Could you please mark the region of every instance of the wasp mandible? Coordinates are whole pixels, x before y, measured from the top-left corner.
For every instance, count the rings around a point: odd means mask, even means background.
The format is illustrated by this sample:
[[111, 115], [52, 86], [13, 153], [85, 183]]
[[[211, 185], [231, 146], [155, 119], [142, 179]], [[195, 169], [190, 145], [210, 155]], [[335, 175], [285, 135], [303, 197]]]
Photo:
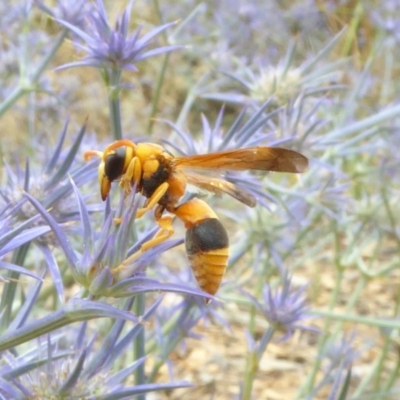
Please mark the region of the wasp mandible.
[[174, 157], [161, 146], [153, 143], [135, 143], [129, 140], [118, 140], [110, 145], [102, 152], [92, 150], [85, 152], [84, 156], [87, 161], [94, 156], [100, 157], [101, 161], [98, 170], [98, 177], [102, 200], [106, 199], [110, 191], [112, 182], [118, 180], [125, 194], [129, 194], [135, 185], [137, 191], [146, 198], [145, 206], [137, 211], [136, 217], [139, 218], [148, 211], [154, 209], [155, 220], [160, 227], [158, 234], [141, 247], [142, 252], [166, 240], [174, 233], [171, 215], [164, 215], [164, 210], [176, 216], [183, 222], [186, 229], [185, 247], [195, 277], [200, 288], [207, 293], [213, 295], [217, 292], [225, 272], [229, 255], [229, 241], [227, 233], [215, 212], [202, 200], [194, 198], [181, 204], [178, 203], [185, 193], [187, 184], [191, 184], [217, 194], [226, 193], [248, 206], [252, 207], [256, 206], [256, 198], [236, 185], [221, 178], [211, 177], [201, 173], [213, 169], [227, 171], [253, 170], [300, 173], [308, 168], [308, 159], [298, 152], [282, 148], [268, 147], [255, 147], [224, 151], [201, 155]]

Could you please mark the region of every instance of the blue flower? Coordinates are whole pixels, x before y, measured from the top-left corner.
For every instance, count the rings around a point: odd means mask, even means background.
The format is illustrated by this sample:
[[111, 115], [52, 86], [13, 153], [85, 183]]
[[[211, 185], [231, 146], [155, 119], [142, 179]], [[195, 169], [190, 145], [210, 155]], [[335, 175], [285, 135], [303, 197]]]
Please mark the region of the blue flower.
[[84, 27], [85, 23], [85, 19], [93, 12], [93, 5], [85, 0], [58, 0], [52, 8], [45, 5], [42, 1], [38, 0], [34, 0], [34, 4], [43, 11], [49, 14], [53, 18], [62, 20], [71, 24], [77, 27]]
[[[35, 255], [34, 259], [41, 255], [44, 259], [53, 281], [60, 300], [64, 301], [64, 289], [60, 270], [51, 249], [57, 243], [48, 224], [38, 215], [36, 207], [28, 200], [28, 196], [32, 196], [41, 207], [45, 209], [59, 231], [71, 229], [71, 222], [80, 216], [76, 206], [72, 205], [69, 197], [72, 192], [72, 186], [68, 178], [68, 174], [75, 179], [77, 185], [81, 185], [95, 177], [96, 171], [92, 163], [76, 167], [74, 164], [76, 155], [85, 132], [85, 126], [83, 126], [75, 139], [74, 145], [66, 150], [63, 149], [64, 140], [67, 133], [68, 121], [62, 129], [56, 148], [50, 153], [48, 147], [36, 146], [36, 152], [41, 155], [41, 164], [39, 168], [34, 159], [31, 163], [28, 158], [23, 169], [18, 163], [14, 165], [4, 164], [7, 172], [6, 179], [0, 190], [0, 208], [4, 219], [0, 221], [0, 259], [1, 267], [11, 271], [24, 274], [39, 279], [40, 273], [34, 270], [22, 268], [30, 245], [35, 244], [32, 250]], [[18, 260], [19, 266], [9, 261], [9, 256], [13, 251], [13, 258]]]
[[296, 329], [315, 331], [317, 329], [303, 325], [303, 321], [310, 318], [309, 309], [306, 299], [304, 295], [305, 288], [304, 286], [298, 289], [293, 289], [291, 279], [286, 272], [283, 280], [282, 287], [273, 291], [269, 285], [265, 285], [263, 291], [263, 302], [261, 303], [252, 296], [248, 296], [257, 309], [265, 316], [274, 331], [283, 331], [284, 333], [280, 340], [285, 340], [291, 336]]
[[[309, 97], [328, 92], [334, 89], [340, 89], [344, 87], [340, 84], [342, 72], [338, 67], [345, 64], [346, 60], [342, 59], [334, 63], [323, 62], [323, 58], [327, 56], [343, 35], [342, 30], [326, 44], [324, 48], [298, 66], [295, 65], [296, 59], [296, 50], [297, 42], [292, 42], [288, 47], [286, 55], [275, 65], [259, 63], [258, 68], [253, 63], [249, 66], [237, 61], [237, 72], [220, 71], [237, 83], [247, 93], [243, 94], [236, 91], [227, 92], [219, 91], [205, 93], [205, 91], [202, 92], [202, 97], [225, 102], [245, 104], [261, 104], [270, 99], [270, 108], [275, 109], [288, 104], [301, 95]], [[232, 86], [231, 81], [227, 82], [220, 80], [215, 86], [216, 90], [225, 84]]]
[[68, 173], [73, 178], [76, 184], [80, 186], [94, 178], [96, 172], [94, 163], [84, 164], [79, 167], [75, 167], [75, 159], [86, 130], [86, 125], [83, 125], [75, 138], [74, 145], [66, 150], [63, 150], [64, 141], [67, 134], [68, 126], [68, 120], [62, 128], [56, 148], [50, 153], [48, 145], [44, 146], [36, 144], [36, 152], [40, 154], [41, 165], [37, 166], [36, 159], [32, 163], [28, 158], [25, 163], [25, 168], [21, 168], [17, 162], [13, 166], [5, 164], [7, 172], [6, 182], [0, 189], [0, 197], [7, 208], [6, 215], [23, 222], [37, 214], [36, 210], [26, 200], [24, 192], [31, 193], [46, 209], [51, 209], [50, 213], [60, 223], [70, 221], [73, 215], [78, 216], [77, 210], [72, 208], [68, 196], [72, 194], [72, 187], [68, 177]]
[[[191, 386], [186, 382], [160, 383], [162, 384], [146, 383], [133, 385], [128, 382], [133, 373], [144, 364], [145, 358], [140, 358], [115, 371], [114, 366], [118, 361], [120, 357], [125, 357], [141, 327], [140, 323], [136, 322], [133, 326], [129, 326], [135, 318], [127, 311], [132, 305], [132, 301], [126, 301], [123, 311], [114, 309], [116, 320], [112, 323], [106, 335], [102, 346], [94, 346], [95, 342], [98, 338], [98, 332], [90, 333], [85, 322], [78, 327], [68, 326], [55, 334], [51, 333], [41, 339], [37, 339], [35, 344], [30, 350], [17, 355], [16, 350], [2, 353], [3, 361], [0, 367], [0, 391], [3, 398], [15, 399], [30, 398], [97, 398], [107, 395], [114, 398], [131, 398], [139, 394], [160, 390], [165, 390]], [[96, 303], [81, 300], [73, 303], [78, 312], [84, 312], [84, 308], [90, 304], [92, 308], [96, 309]], [[149, 318], [160, 302], [155, 302], [143, 316], [143, 320]], [[38, 328], [43, 318], [33, 322], [24, 324], [26, 330], [31, 329], [35, 324]], [[112, 306], [108, 306], [103, 309], [113, 310]], [[15, 335], [19, 334], [19, 329], [14, 329]]]
[[263, 295], [264, 303], [262, 309], [267, 320], [279, 330], [283, 330], [285, 333], [284, 339], [292, 335], [295, 329], [300, 329], [313, 330], [309, 327], [304, 326], [301, 322], [310, 317], [308, 313], [308, 306], [304, 294], [305, 287], [294, 290], [291, 286], [291, 280], [288, 276], [284, 278], [282, 289], [277, 289], [274, 293], [268, 285], [264, 287]]
[[140, 27], [132, 34], [128, 33], [132, 3], [131, 1], [128, 6], [120, 18], [116, 21], [115, 28], [110, 27], [102, 0], [97, 0], [97, 10], [87, 16], [87, 22], [85, 31], [77, 26], [65, 20], [57, 19], [60, 24], [74, 32], [84, 42], [82, 44], [75, 41], [74, 44], [88, 54], [81, 61], [69, 63], [57, 68], [62, 69], [71, 67], [88, 66], [98, 68], [113, 69], [120, 70], [125, 69], [136, 71], [136, 63], [150, 57], [172, 51], [182, 46], [165, 46], [152, 49], [147, 49], [156, 36], [175, 23], [170, 23], [159, 26], [142, 36], [141, 35], [142, 28]]

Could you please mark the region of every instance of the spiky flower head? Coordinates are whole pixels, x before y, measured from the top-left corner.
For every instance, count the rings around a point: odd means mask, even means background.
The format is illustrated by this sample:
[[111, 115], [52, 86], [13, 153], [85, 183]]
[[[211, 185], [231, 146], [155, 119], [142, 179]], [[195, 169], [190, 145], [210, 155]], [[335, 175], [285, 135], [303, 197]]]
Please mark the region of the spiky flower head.
[[300, 70], [296, 68], [292, 68], [286, 71], [280, 66], [275, 67], [269, 66], [260, 70], [259, 75], [249, 82], [249, 96], [260, 104], [273, 96], [275, 97], [275, 101], [279, 104], [287, 104], [291, 99], [297, 95], [300, 89], [301, 81], [301, 74]]
[[[144, 358], [139, 358], [123, 368], [119, 367], [115, 373], [113, 365], [118, 361], [118, 357], [125, 356], [141, 325], [137, 321], [132, 328], [120, 317], [124, 316], [130, 323], [136, 319], [128, 312], [114, 309], [115, 315], [110, 317], [118, 318], [111, 327], [104, 341], [104, 345], [99, 347], [94, 345], [97, 333], [90, 338], [86, 323], [81, 324], [80, 328], [67, 327], [55, 334], [48, 334], [45, 340], [41, 339], [36, 339], [36, 345], [26, 352], [17, 356], [15, 348], [12, 352], [3, 352], [2, 363], [0, 367], [0, 391], [2, 398], [17, 399], [64, 399], [103, 398], [107, 395], [111, 398], [132, 398], [136, 395], [159, 390], [165, 390], [191, 386], [186, 382], [138, 384], [132, 385], [129, 378], [144, 362]], [[156, 302], [145, 314], [142, 318], [148, 318], [160, 302]], [[32, 329], [31, 325], [39, 325], [40, 321], [25, 325], [27, 330]], [[122, 330], [127, 325], [127, 330]], [[126, 306], [132, 306], [132, 302]]]
[[149, 50], [148, 47], [156, 36], [175, 23], [170, 23], [159, 26], [142, 36], [141, 35], [142, 28], [139, 26], [133, 34], [129, 33], [130, 18], [133, 1], [131, 1], [122, 15], [117, 20], [114, 28], [110, 26], [105, 8], [102, 0], [96, 0], [97, 8], [93, 13], [88, 15], [85, 30], [78, 27], [65, 20], [57, 19], [59, 23], [69, 29], [79, 37], [83, 43], [74, 41], [75, 45], [87, 54], [81, 61], [69, 63], [57, 68], [62, 69], [71, 67], [86, 66], [105, 69], [120, 70], [125, 69], [136, 71], [136, 63], [150, 57], [168, 52], [180, 47], [178, 46], [165, 46], [156, 48]]
[[290, 337], [296, 329], [317, 331], [313, 328], [302, 324], [303, 321], [310, 318], [307, 302], [304, 294], [305, 288], [304, 286], [298, 289], [293, 288], [291, 277], [286, 273], [283, 279], [282, 287], [272, 290], [269, 285], [265, 285], [263, 291], [263, 301], [261, 304], [255, 297], [248, 295], [252, 302], [257, 308], [267, 319], [274, 331], [283, 331], [284, 335], [280, 340], [284, 340]]
[[62, 129], [55, 149], [50, 153], [48, 147], [37, 143], [36, 151], [42, 153], [42, 160], [48, 161], [40, 166], [26, 159], [24, 169], [20, 166], [18, 161], [13, 165], [4, 164], [7, 172], [5, 182], [0, 189], [0, 201], [9, 206], [9, 216], [13, 215], [17, 221], [23, 222], [37, 214], [36, 210], [27, 202], [24, 193], [29, 193], [39, 201], [45, 208], [49, 209], [54, 218], [59, 222], [70, 221], [72, 214], [78, 215], [76, 210], [72, 210], [67, 199], [72, 192], [72, 188], [69, 181], [68, 174], [72, 176], [78, 186], [94, 178], [95, 170], [93, 164], [84, 164], [79, 167], [75, 167], [75, 158], [85, 133], [86, 125], [82, 126], [75, 139], [74, 145], [66, 150], [63, 149], [64, 143], [69, 125], [67, 120]]
[[54, 6], [52, 7], [47, 6], [43, 1], [38, 0], [34, 0], [34, 4], [40, 9], [48, 14], [53, 18], [62, 20], [71, 24], [78, 27], [84, 27], [85, 23], [85, 18], [93, 12], [93, 5], [85, 0], [58, 0]]
[[[347, 61], [343, 59], [335, 63], [328, 63], [323, 60], [337, 43], [344, 31], [342, 31], [326, 44], [322, 50], [299, 65], [296, 65], [296, 53], [297, 43], [293, 42], [289, 45], [286, 55], [275, 65], [266, 65], [261, 64], [257, 67], [245, 65], [240, 61], [234, 73], [223, 71], [224, 75], [228, 76], [238, 83], [247, 93], [226, 92], [204, 93], [202, 97], [214, 99], [221, 101], [248, 104], [261, 104], [268, 100], [272, 109], [288, 105], [292, 101], [301, 95], [309, 96], [343, 87], [339, 84], [342, 77], [342, 72], [338, 72], [338, 66], [343, 64]], [[218, 85], [223, 85], [222, 80]]]
[[264, 314], [270, 323], [275, 326], [277, 330], [282, 330], [285, 334], [284, 338], [291, 336], [295, 329], [311, 329], [301, 324], [303, 320], [310, 318], [308, 311], [308, 306], [304, 294], [305, 286], [295, 290], [292, 286], [291, 278], [289, 276], [285, 276], [283, 282], [282, 288], [272, 291], [268, 285], [265, 286], [263, 292], [263, 301], [264, 299], [263, 310]]

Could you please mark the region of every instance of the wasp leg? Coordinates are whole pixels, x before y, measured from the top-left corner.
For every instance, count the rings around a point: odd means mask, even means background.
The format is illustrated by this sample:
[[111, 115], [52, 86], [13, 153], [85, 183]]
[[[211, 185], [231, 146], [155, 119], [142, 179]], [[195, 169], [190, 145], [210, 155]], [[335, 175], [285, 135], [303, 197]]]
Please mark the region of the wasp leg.
[[140, 218], [147, 212], [153, 209], [158, 203], [165, 194], [169, 187], [169, 183], [165, 182], [158, 187], [152, 195], [146, 202], [144, 207], [137, 210], [136, 217], [136, 218]]
[[141, 255], [148, 250], [167, 240], [173, 235], [174, 231], [172, 224], [173, 216], [169, 215], [161, 217], [156, 221], [160, 228], [159, 230], [153, 238], [141, 245], [140, 249], [135, 253], [122, 262], [117, 268], [113, 269], [112, 273], [115, 275], [122, 270], [129, 264], [136, 260]]
[[[168, 189], [169, 185], [167, 182], [165, 182], [159, 186], [153, 194], [146, 202], [144, 207], [138, 209], [136, 213], [136, 217], [134, 218], [138, 219], [142, 217], [145, 213], [153, 209], [164, 195]], [[156, 221], [161, 227], [162, 225], [162, 220], [161, 216], [159, 217], [156, 216]], [[114, 218], [114, 223], [119, 224], [122, 222], [122, 218]], [[162, 213], [163, 212], [159, 213], [161, 215]]]
[[157, 223], [160, 227], [160, 229], [152, 239], [144, 243], [141, 247], [140, 251], [142, 252], [146, 251], [170, 238], [174, 232], [172, 225], [173, 216], [167, 215], [159, 219]]
[[137, 157], [133, 157], [129, 164], [125, 173], [124, 174], [121, 178], [119, 185], [124, 191], [125, 195], [129, 195], [131, 191], [132, 185], [133, 184], [140, 182], [141, 177], [142, 173], [142, 169], [140, 161]]

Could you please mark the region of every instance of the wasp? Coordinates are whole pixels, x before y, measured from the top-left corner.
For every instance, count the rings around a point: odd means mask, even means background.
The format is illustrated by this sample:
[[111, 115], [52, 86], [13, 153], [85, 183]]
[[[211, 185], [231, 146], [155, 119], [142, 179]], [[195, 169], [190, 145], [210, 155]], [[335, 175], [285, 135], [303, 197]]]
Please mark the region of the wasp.
[[[166, 240], [173, 234], [172, 219], [174, 215], [183, 222], [186, 230], [185, 247], [195, 277], [200, 288], [207, 293], [213, 295], [217, 292], [227, 267], [229, 252], [229, 241], [227, 232], [216, 214], [208, 204], [197, 198], [179, 203], [185, 193], [187, 185], [191, 184], [217, 194], [225, 193], [252, 208], [256, 205], [256, 197], [223, 178], [206, 175], [211, 170], [227, 171], [254, 170], [299, 173], [305, 171], [308, 166], [308, 159], [298, 152], [282, 148], [268, 147], [254, 147], [217, 152], [208, 154], [174, 157], [161, 146], [153, 143], [135, 143], [129, 140], [119, 140], [106, 147], [103, 152], [92, 150], [85, 152], [84, 156], [87, 161], [95, 155], [101, 159], [98, 170], [101, 197], [104, 201], [109, 194], [112, 182], [117, 181], [126, 194], [130, 193], [133, 187], [146, 199], [143, 208], [138, 209], [136, 216], [138, 219], [147, 212], [154, 209], [155, 220], [160, 228], [155, 237], [142, 245], [142, 252]], [[170, 214], [163, 214], [166, 210]]]

